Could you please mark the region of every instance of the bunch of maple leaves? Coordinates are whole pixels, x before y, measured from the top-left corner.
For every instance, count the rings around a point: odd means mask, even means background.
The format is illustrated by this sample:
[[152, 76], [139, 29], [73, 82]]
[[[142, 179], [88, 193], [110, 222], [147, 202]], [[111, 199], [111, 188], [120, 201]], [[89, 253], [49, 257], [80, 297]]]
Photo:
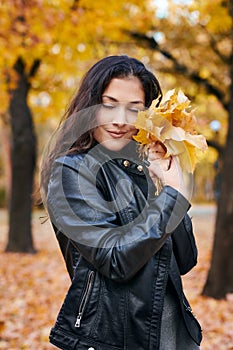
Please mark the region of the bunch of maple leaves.
[[195, 116], [194, 109], [191, 108], [191, 102], [180, 89], [177, 93], [177, 91], [175, 89], [167, 91], [161, 103], [158, 107], [160, 96], [152, 102], [151, 106], [147, 110], [139, 112], [135, 125], [139, 130], [134, 139], [142, 145], [141, 152], [146, 154], [148, 146], [152, 143], [158, 141], [162, 143], [166, 150], [165, 158], [171, 155], [178, 156], [183, 171], [187, 171], [189, 173], [193, 173], [198, 160], [197, 155], [197, 150], [201, 150], [203, 153], [207, 148], [207, 144], [204, 136], [197, 133], [197, 120]]
[[[38, 254], [26, 254], [4, 253], [7, 230], [7, 214], [0, 210], [0, 224], [1, 228], [0, 243], [0, 344], [0, 350], [50, 350], [55, 349], [48, 341], [49, 332], [54, 323], [70, 283], [68, 275], [52, 229], [48, 221], [42, 225], [39, 219], [40, 212], [34, 213], [33, 226], [35, 245], [38, 250]], [[197, 266], [183, 278], [184, 288], [193, 309], [203, 328], [203, 337], [202, 350], [233, 350], [233, 295], [229, 294], [224, 301], [201, 296], [201, 292], [205, 281], [210, 262], [215, 216], [214, 212], [210, 215], [197, 215], [193, 212], [192, 216], [199, 252], [199, 257]], [[206, 229], [208, 219], [208, 231]]]

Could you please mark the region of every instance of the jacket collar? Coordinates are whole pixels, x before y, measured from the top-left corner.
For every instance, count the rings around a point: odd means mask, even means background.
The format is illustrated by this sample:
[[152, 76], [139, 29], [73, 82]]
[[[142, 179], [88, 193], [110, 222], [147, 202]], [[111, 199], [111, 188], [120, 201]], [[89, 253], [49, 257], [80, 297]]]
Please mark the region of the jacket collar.
[[101, 144], [96, 141], [94, 141], [91, 149], [91, 153], [95, 155], [95, 157], [101, 161], [107, 162], [112, 160], [121, 168], [128, 172], [133, 173], [139, 175], [143, 175], [148, 172], [147, 165], [140, 157], [138, 152], [139, 144], [134, 141], [130, 141], [122, 150], [118, 152], [112, 151], [106, 148]]

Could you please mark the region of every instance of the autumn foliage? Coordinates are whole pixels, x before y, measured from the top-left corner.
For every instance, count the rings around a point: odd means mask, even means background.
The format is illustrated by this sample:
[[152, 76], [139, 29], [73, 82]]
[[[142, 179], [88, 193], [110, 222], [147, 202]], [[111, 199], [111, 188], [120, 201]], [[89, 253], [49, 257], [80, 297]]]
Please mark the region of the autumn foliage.
[[160, 97], [153, 101], [149, 109], [139, 112], [135, 125], [139, 132], [134, 138], [134, 139], [146, 147], [152, 142], [158, 141], [162, 143], [166, 150], [165, 158], [173, 155], [178, 156], [183, 171], [194, 172], [197, 161], [196, 150], [200, 149], [204, 152], [207, 148], [207, 144], [203, 135], [197, 135], [197, 121], [193, 109], [191, 109], [191, 102], [184, 94], [181, 90], [177, 92], [174, 89], [167, 92], [162, 103], [158, 106]]

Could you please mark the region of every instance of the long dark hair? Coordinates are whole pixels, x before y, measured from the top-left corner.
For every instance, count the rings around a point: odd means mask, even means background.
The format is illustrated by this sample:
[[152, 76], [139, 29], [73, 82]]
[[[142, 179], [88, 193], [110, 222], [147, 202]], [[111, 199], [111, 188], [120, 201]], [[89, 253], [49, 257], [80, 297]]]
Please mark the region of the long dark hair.
[[[66, 111], [63, 120], [68, 118], [73, 114], [92, 106], [98, 105], [102, 103], [102, 95], [110, 83], [113, 78], [125, 78], [129, 76], [135, 76], [140, 80], [145, 94], [145, 107], [149, 107], [153, 100], [159, 97], [162, 98], [162, 92], [157, 78], [147, 69], [143, 63], [136, 59], [123, 55], [118, 56], [109, 56], [104, 58], [93, 65], [83, 78], [79, 89], [77, 93], [74, 97]], [[91, 113], [83, 113], [79, 115], [79, 122], [81, 127], [88, 124], [90, 127], [88, 132], [80, 136], [73, 146], [72, 151], [74, 150], [81, 151], [86, 148], [89, 148], [93, 140], [93, 131], [90, 126], [95, 125], [95, 116]]]
[[[94, 106], [99, 106], [102, 102], [102, 95], [110, 83], [113, 78], [125, 78], [131, 76], [137, 77], [141, 81], [145, 96], [145, 107], [149, 107], [153, 100], [159, 98], [159, 102], [162, 98], [162, 92], [157, 78], [147, 69], [143, 63], [136, 59], [123, 55], [117, 56], [108, 56], [99, 61], [90, 68], [84, 76], [78, 90], [67, 109], [61, 121], [62, 126], [58, 132], [55, 143], [53, 142], [52, 146], [46, 153], [42, 162], [41, 171], [41, 188], [43, 192], [47, 192], [47, 187], [50, 174], [50, 170], [53, 162], [58, 156], [73, 152], [80, 153], [90, 148], [93, 143], [93, 131], [96, 124], [95, 115], [96, 110]], [[74, 140], [71, 145], [71, 139]], [[82, 133], [78, 132], [82, 129]], [[75, 120], [75, 126], [73, 122]]]

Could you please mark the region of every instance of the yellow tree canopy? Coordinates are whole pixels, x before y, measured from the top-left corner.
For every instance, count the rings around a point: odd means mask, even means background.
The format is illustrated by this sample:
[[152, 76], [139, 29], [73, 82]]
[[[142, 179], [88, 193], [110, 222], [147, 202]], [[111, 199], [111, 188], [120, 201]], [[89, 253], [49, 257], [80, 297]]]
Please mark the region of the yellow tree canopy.
[[[224, 138], [226, 134], [227, 126], [229, 95], [229, 87], [231, 82], [229, 69], [231, 60], [232, 40], [232, 19], [230, 15], [230, 1], [213, 0], [199, 0], [195, 1], [189, 0], [164, 0], [163, 5], [164, 11], [159, 11], [159, 15], [154, 17], [149, 32], [138, 32], [133, 36], [139, 45], [147, 49], [148, 61], [158, 76], [164, 92], [174, 88], [181, 88], [190, 99], [192, 103], [197, 109], [196, 114], [200, 123], [200, 132], [205, 133], [206, 138], [211, 138], [213, 131], [211, 131], [209, 124], [211, 120], [217, 120], [221, 122], [221, 142], [224, 142]], [[155, 4], [161, 3], [154, 1]]]
[[[12, 68], [18, 57], [22, 59], [26, 67], [26, 73], [30, 71], [36, 59], [40, 62], [40, 71], [31, 83], [33, 90], [37, 92], [30, 100], [34, 106], [47, 105], [46, 116], [51, 105], [53, 110], [55, 105], [59, 108], [64, 101], [64, 93], [74, 87], [78, 77], [86, 70], [85, 61], [97, 58], [117, 49], [119, 42], [127, 43], [127, 31], [135, 27], [145, 30], [149, 28], [149, 20], [154, 14], [149, 6], [138, 0], [118, 1], [111, 0], [107, 2], [103, 0], [98, 1], [86, 0], [10, 0], [1, 3], [0, 12], [1, 29], [0, 40], [1, 47], [0, 66], [1, 89], [2, 93], [0, 99], [0, 112], [4, 112], [8, 105], [8, 94], [9, 84], [15, 84]], [[42, 119], [47, 117], [41, 115]], [[124, 45], [121, 50], [124, 51]]]
[[28, 73], [36, 59], [40, 61], [40, 68], [38, 73], [31, 82], [32, 88], [29, 97], [29, 101], [34, 111], [35, 121], [42, 121], [50, 117], [60, 117], [71, 93], [79, 83], [79, 79], [90, 65], [92, 60], [96, 60], [105, 55], [119, 53], [129, 53], [143, 60], [155, 71], [162, 83], [162, 87], [164, 91], [180, 86], [192, 100], [195, 98], [198, 105], [198, 114], [213, 116], [216, 112], [216, 104], [211, 97], [207, 99], [198, 89], [196, 85], [187, 80], [187, 74], [179, 66], [180, 72], [175, 70], [170, 61], [158, 51], [140, 47], [127, 33], [134, 32], [143, 33], [158, 40], [162, 50], [169, 52], [182, 64], [219, 88], [224, 100], [228, 98], [227, 88], [230, 82], [227, 62], [231, 48], [231, 42], [229, 36], [232, 24], [227, 3], [220, 0], [192, 1], [179, 1], [167, 0], [167, 13], [163, 16], [159, 16], [157, 10], [159, 2], [132, 0], [111, 0], [107, 2], [103, 0], [98, 1], [86, 0], [9, 0], [1, 3], [0, 12], [1, 29], [0, 40], [1, 49], [0, 68], [1, 93], [0, 98], [0, 112], [5, 112], [7, 108], [9, 95], [9, 83], [14, 84], [12, 67], [19, 56], [23, 58]]

